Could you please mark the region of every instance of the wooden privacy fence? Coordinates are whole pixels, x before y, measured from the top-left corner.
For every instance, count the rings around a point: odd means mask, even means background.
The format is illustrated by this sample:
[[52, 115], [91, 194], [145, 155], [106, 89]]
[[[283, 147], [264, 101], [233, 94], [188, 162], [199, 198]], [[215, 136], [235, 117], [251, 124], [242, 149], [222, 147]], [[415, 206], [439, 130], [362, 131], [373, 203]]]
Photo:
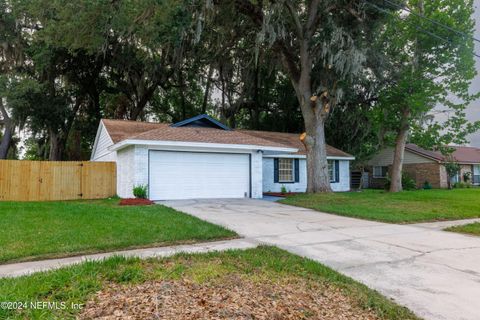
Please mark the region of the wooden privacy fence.
[[110, 197], [116, 195], [116, 166], [114, 162], [86, 162], [34, 161], [12, 160], [0, 160], [0, 201], [41, 201], [87, 199], [96, 199]]

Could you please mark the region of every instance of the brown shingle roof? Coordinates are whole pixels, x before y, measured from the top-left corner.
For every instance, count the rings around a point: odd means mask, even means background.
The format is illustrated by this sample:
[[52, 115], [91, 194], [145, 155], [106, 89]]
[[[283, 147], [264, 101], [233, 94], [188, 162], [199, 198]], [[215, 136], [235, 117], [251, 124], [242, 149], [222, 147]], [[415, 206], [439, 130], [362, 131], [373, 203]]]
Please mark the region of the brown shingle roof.
[[163, 128], [170, 126], [165, 123], [154, 123], [134, 121], [124, 120], [102, 119], [103, 123], [114, 143], [117, 143], [121, 141], [132, 137], [133, 136], [155, 129]]
[[[299, 150], [297, 153], [298, 154], [306, 155], [306, 151], [305, 147], [300, 139], [300, 134], [285, 133], [277, 132], [264, 131], [246, 130], [238, 130], [246, 134], [263, 138], [264, 139], [277, 142]], [[327, 156], [336, 157], [354, 157], [347, 153], [328, 145], [327, 146]]]
[[[246, 130], [234, 130], [228, 131], [210, 128], [196, 127], [172, 127], [166, 123], [153, 123], [123, 120], [116, 120], [102, 119], [104, 124], [114, 143], [127, 139], [144, 140], [173, 141], [181, 141], [211, 143], [252, 145], [274, 147], [299, 149], [298, 154], [307, 154], [303, 144], [300, 140], [300, 134]], [[327, 145], [327, 155], [341, 157], [353, 157], [352, 156], [338, 149]]]
[[[453, 157], [457, 162], [465, 164], [480, 164], [480, 148], [469, 147], [457, 146], [452, 146], [456, 150], [452, 154]], [[434, 151], [426, 150], [414, 144], [406, 144], [406, 150], [416, 153], [435, 160], [440, 162], [445, 160], [445, 156], [443, 156], [439, 151]]]
[[457, 147], [453, 147], [456, 149], [453, 154], [453, 157], [460, 163], [469, 163], [480, 164], [480, 148], [468, 147]]
[[283, 148], [289, 148], [291, 147], [274, 141], [266, 140], [261, 138], [248, 135], [236, 130], [228, 131], [219, 129], [198, 127], [172, 127], [168, 125], [159, 129], [155, 129], [129, 138], [131, 139], [142, 140], [177, 141], [199, 142], [208, 143], [235, 144], [276, 147]]
[[125, 139], [146, 140], [169, 141], [180, 141], [227, 144], [237, 144], [287, 148], [292, 147], [273, 141], [266, 140], [261, 138], [248, 135], [236, 130], [228, 131], [210, 128], [196, 127], [172, 127], [166, 123], [152, 123], [123, 120], [117, 120], [103, 119], [102, 121], [115, 144]]

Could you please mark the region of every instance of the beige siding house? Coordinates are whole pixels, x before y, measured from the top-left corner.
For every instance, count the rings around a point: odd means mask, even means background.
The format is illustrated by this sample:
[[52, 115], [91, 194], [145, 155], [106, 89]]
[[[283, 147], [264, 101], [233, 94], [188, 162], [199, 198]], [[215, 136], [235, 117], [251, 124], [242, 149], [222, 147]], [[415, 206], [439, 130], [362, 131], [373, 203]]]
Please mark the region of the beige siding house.
[[[421, 188], [425, 182], [429, 183], [435, 188], [444, 188], [448, 187], [447, 174], [444, 166], [445, 158], [441, 153], [423, 149], [413, 144], [407, 144], [405, 150], [403, 172], [415, 180], [418, 188]], [[452, 156], [460, 165], [461, 170], [458, 175], [452, 179], [452, 182], [457, 182], [464, 181], [464, 177], [465, 173], [469, 172], [471, 177], [470, 180], [473, 184], [480, 185], [480, 149], [471, 147], [456, 147]], [[389, 170], [393, 162], [394, 148], [388, 147], [381, 150], [367, 163], [366, 170], [368, 174], [368, 185], [372, 188], [383, 188], [387, 180]]]

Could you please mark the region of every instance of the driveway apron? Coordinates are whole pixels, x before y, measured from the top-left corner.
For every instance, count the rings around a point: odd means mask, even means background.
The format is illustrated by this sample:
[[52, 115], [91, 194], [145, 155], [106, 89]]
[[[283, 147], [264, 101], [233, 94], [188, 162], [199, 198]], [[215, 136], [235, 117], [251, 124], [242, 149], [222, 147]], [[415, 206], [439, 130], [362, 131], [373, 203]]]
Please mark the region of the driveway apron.
[[396, 225], [356, 219], [318, 212], [309, 209], [294, 207], [268, 201], [248, 199], [223, 199], [221, 200], [200, 200], [166, 201], [163, 204], [206, 220], [226, 227], [249, 239], [260, 243], [277, 246], [290, 252], [315, 260], [359, 281], [404, 305], [421, 317], [433, 320], [480, 319], [480, 238], [443, 231], [423, 225]]

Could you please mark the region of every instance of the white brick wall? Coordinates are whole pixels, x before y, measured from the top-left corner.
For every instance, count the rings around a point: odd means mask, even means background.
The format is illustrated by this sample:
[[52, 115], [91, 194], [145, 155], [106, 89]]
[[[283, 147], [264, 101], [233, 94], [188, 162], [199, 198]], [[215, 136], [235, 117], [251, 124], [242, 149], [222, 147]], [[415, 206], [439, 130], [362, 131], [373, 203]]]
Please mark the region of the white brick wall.
[[[135, 185], [148, 185], [148, 178], [149, 170], [148, 166], [149, 148], [146, 146], [132, 146], [118, 151], [117, 172], [117, 191], [119, 196], [123, 198], [129, 197], [133, 197], [132, 190]], [[263, 158], [261, 153], [253, 152], [251, 153], [252, 179], [252, 198], [261, 198], [263, 193], [262, 176], [263, 176], [262, 159]]]
[[280, 192], [283, 184], [289, 192], [305, 192], [307, 187], [306, 164], [306, 159], [299, 159], [299, 172], [300, 178], [298, 183], [274, 183], [274, 158], [263, 158], [263, 192]]
[[251, 155], [251, 173], [252, 193], [251, 198], [262, 198], [263, 194], [263, 186], [262, 182], [263, 176], [263, 166], [262, 161], [263, 157], [262, 153], [254, 152]]
[[[119, 196], [123, 198], [133, 197], [132, 190], [135, 185], [148, 185], [148, 164], [149, 148], [146, 146], [131, 146], [117, 152], [117, 191]], [[284, 184], [286, 183], [274, 183], [273, 162], [274, 158], [263, 158], [263, 153], [251, 152], [251, 178], [252, 198], [261, 198], [264, 192], [280, 192], [283, 184], [291, 192], [305, 192], [307, 179], [306, 172], [306, 159], [299, 159], [299, 165], [300, 181], [297, 183]], [[340, 160], [339, 164], [340, 172], [340, 182], [331, 184], [333, 191], [350, 191], [350, 176], [349, 161]]]
[[[274, 183], [274, 158], [263, 158], [263, 192], [281, 192], [282, 186], [283, 184], [289, 192], [305, 192], [307, 186], [306, 159], [299, 159], [300, 168], [299, 169], [300, 178], [298, 183]], [[339, 163], [340, 178], [338, 183], [331, 183], [331, 187], [333, 191], [337, 192], [350, 190], [350, 163], [346, 160], [340, 160]]]
[[336, 192], [350, 191], [350, 161], [344, 160], [340, 160], [339, 163], [339, 167], [340, 173], [339, 180], [341, 180], [337, 183], [332, 183], [331, 186], [332, 190]]
[[148, 178], [149, 180], [148, 174], [149, 170], [148, 165], [148, 148], [145, 146], [136, 145], [138, 146], [135, 146], [135, 185], [148, 185]]
[[117, 193], [119, 197], [124, 198], [129, 198], [133, 197], [132, 190], [134, 184], [135, 162], [134, 164], [135, 146], [131, 146], [126, 148], [122, 149], [117, 152]]

